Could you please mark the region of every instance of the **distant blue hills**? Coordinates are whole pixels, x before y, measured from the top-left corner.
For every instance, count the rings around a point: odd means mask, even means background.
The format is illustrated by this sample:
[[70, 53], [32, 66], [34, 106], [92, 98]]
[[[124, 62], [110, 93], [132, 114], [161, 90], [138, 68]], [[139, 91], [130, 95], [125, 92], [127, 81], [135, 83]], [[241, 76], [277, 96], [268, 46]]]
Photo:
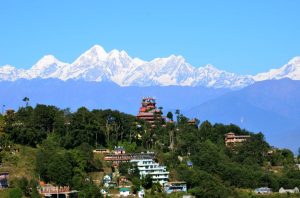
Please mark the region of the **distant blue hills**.
[[73, 111], [82, 106], [92, 109], [96, 108], [105, 109], [111, 108], [131, 114], [136, 115], [140, 106], [141, 99], [146, 96], [151, 96], [157, 98], [157, 105], [164, 107], [164, 111], [179, 109], [181, 110], [190, 108], [229, 92], [230, 92], [230, 89], [214, 89], [203, 87], [163, 86], [135, 87], [136, 86], [123, 87], [111, 82], [97, 82], [79, 81], [73, 80], [63, 81], [56, 79], [35, 79], [31, 80], [4, 81], [0, 82], [0, 104], [5, 104], [7, 108], [11, 108], [16, 109], [21, 106], [25, 106], [22, 100], [25, 96], [29, 97], [31, 106], [39, 103], [55, 105], [61, 108], [71, 108]]
[[288, 79], [284, 79], [280, 80], [271, 80], [258, 82], [243, 89], [227, 93], [214, 99], [207, 101], [185, 112], [188, 116], [197, 117], [215, 122], [228, 123], [233, 123], [254, 132], [263, 132], [270, 143], [279, 147], [287, 147], [296, 152], [300, 145], [300, 81], [296, 81]]
[[0, 82], [0, 105], [6, 109], [10, 108], [17, 109], [25, 104], [22, 100], [26, 95], [30, 100], [30, 104], [34, 106], [38, 103], [43, 104], [55, 105], [61, 108], [70, 108], [74, 111], [79, 107], [84, 106], [90, 109], [114, 109], [131, 114], [136, 115], [141, 101], [141, 97], [150, 96], [157, 98], [157, 105], [163, 107], [163, 112], [179, 110], [189, 117], [196, 117], [202, 121], [208, 120], [214, 123], [219, 122], [226, 124], [233, 123], [254, 132], [263, 132], [270, 143], [275, 146], [288, 148], [296, 152], [300, 144], [300, 81], [286, 79], [276, 80], [261, 81], [242, 89], [233, 91], [234, 90], [224, 88], [220, 89], [203, 87], [177, 86], [121, 87], [111, 82], [92, 82], [71, 80], [63, 81], [56, 79], [44, 79], [22, 80], [14, 81], [4, 81]]

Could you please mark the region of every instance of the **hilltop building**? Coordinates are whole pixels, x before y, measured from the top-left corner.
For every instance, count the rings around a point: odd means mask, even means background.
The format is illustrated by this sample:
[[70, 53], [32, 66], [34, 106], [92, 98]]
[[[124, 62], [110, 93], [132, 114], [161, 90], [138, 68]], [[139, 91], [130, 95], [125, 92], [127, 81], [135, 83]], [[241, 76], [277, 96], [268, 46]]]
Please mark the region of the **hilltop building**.
[[147, 97], [142, 99], [141, 108], [140, 106], [139, 112], [137, 116], [137, 118], [142, 119], [152, 124], [154, 124], [154, 122], [158, 120], [162, 120], [163, 119], [161, 115], [163, 115], [162, 114], [161, 110], [157, 109], [156, 104], [156, 102], [154, 98], [150, 97]]
[[132, 163], [136, 163], [138, 169], [140, 174], [141, 178], [145, 177], [145, 176], [150, 174], [153, 182], [157, 183], [158, 182], [162, 185], [168, 182], [169, 174], [170, 173], [166, 170], [166, 166], [162, 166], [157, 163], [152, 159], [134, 159], [129, 161]]
[[225, 134], [225, 145], [227, 146], [234, 145], [247, 141], [250, 137], [250, 135], [236, 135], [232, 132], [228, 132], [230, 133]]

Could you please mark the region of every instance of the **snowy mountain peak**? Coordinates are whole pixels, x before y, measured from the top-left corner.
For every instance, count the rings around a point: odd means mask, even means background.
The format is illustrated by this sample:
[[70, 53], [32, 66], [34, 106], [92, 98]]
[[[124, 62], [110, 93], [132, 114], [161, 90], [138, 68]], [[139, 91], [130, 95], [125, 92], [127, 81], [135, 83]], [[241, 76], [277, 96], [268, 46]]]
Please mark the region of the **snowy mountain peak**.
[[85, 64], [90, 65], [96, 65], [100, 63], [98, 62], [104, 61], [107, 57], [108, 54], [107, 53], [100, 45], [94, 45], [94, 46], [85, 52], [78, 58], [75, 60], [73, 64], [76, 65], [81, 65]]
[[86, 52], [89, 52], [93, 54], [101, 57], [105, 57], [107, 54], [107, 53], [102, 46], [98, 45], [95, 45]]
[[288, 64], [290, 64], [300, 67], [300, 56], [296, 56], [298, 57], [295, 57], [288, 62]]
[[61, 62], [52, 55], [47, 55], [40, 59], [32, 68], [27, 70], [21, 69], [17, 69], [9, 65], [0, 67], [0, 80], [8, 80], [13, 81], [22, 78], [28, 79], [39, 78], [57, 78], [63, 80], [73, 79], [89, 81], [111, 81], [116, 83], [121, 86], [150, 86], [154, 85], [165, 86], [171, 85], [188, 86], [204, 86], [218, 88], [241, 88], [251, 84], [257, 81], [272, 79], [290, 78], [296, 80], [300, 80], [300, 57], [296, 57], [291, 60], [281, 68], [270, 70], [269, 72], [257, 74], [256, 76], [244, 75], [240, 75], [220, 70], [210, 64], [203, 67], [195, 67], [185, 61], [183, 56], [177, 55], [173, 55], [163, 58], [157, 58], [150, 61], [144, 61], [138, 58], [132, 58], [123, 50], [120, 51], [115, 49], [107, 53], [101, 45], [95, 45], [79, 56], [72, 64]]
[[108, 58], [128, 58], [132, 59], [131, 58], [124, 50], [120, 51], [119, 51], [115, 49], [114, 49], [108, 53]]
[[51, 65], [57, 65], [66, 64], [60, 61], [52, 55], [46, 55], [40, 59], [32, 68], [39, 69], [41, 69]]
[[0, 68], [2, 70], [15, 70], [16, 68], [10, 65], [5, 65], [1, 67]]
[[60, 68], [69, 64], [60, 61], [52, 55], [46, 55], [40, 59], [35, 65], [30, 68], [32, 69], [27, 70], [24, 75], [28, 78], [30, 79], [35, 78], [39, 78], [37, 77], [44, 78], [55, 77], [54, 73]]
[[185, 60], [183, 56], [179, 55], [171, 55], [166, 59], [173, 60], [179, 62], [185, 62]]
[[300, 80], [300, 58], [299, 56], [290, 60], [287, 64], [282, 67], [278, 69], [272, 69], [267, 72], [261, 73], [258, 74], [253, 77], [254, 80], [258, 81], [276, 79], [289, 78], [293, 80]]

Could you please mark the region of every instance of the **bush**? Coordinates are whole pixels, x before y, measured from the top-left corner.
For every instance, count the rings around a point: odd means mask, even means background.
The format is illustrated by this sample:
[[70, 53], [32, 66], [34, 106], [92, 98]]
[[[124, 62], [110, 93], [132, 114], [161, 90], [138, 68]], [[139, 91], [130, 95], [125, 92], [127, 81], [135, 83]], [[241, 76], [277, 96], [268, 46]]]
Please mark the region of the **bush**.
[[19, 188], [13, 188], [10, 190], [9, 197], [12, 198], [22, 198], [22, 190]]

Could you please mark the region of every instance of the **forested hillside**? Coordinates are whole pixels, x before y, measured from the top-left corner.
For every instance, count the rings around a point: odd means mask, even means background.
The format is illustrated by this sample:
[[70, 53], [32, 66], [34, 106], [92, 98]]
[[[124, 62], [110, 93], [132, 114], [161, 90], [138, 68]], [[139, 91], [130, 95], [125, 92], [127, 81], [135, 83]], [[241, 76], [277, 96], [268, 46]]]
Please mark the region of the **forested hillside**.
[[[40, 104], [32, 108], [28, 103], [23, 107], [19, 108], [16, 112], [10, 111], [0, 117], [0, 163], [4, 165], [0, 168], [19, 167], [11, 163], [13, 158], [20, 161], [27, 154], [12, 156], [10, 148], [17, 148], [21, 149], [20, 153], [28, 151], [33, 160], [24, 168], [29, 169], [30, 173], [26, 175], [17, 175], [11, 177], [11, 186], [10, 193], [20, 193], [27, 197], [38, 197], [35, 188], [39, 179], [59, 185], [68, 185], [79, 191], [80, 197], [100, 197], [100, 187], [94, 183], [89, 174], [91, 172], [102, 171], [105, 164], [100, 158], [94, 158], [92, 148], [112, 148], [119, 145], [123, 145], [128, 152], [154, 151], [159, 162], [167, 166], [170, 173], [170, 180], [187, 182], [189, 193], [197, 197], [250, 197], [254, 196], [251, 190], [258, 187], [267, 186], [278, 192], [279, 187], [289, 188], [300, 187], [300, 171], [296, 168], [293, 154], [290, 150], [273, 148], [266, 142], [262, 133], [254, 134], [235, 125], [212, 124], [208, 121], [202, 121], [196, 120], [196, 124], [190, 124], [188, 119], [178, 110], [174, 113], [167, 113], [169, 122], [157, 121], [154, 126], [131, 115], [111, 110], [89, 110], [84, 107], [80, 108], [75, 112], [65, 109]], [[224, 135], [230, 132], [240, 135], [250, 135], [250, 139], [236, 146], [226, 147], [224, 141]], [[152, 197], [167, 197], [158, 187], [151, 190], [147, 196]], [[140, 182], [133, 182], [135, 186], [144, 185]], [[187, 164], [192, 161], [192, 166]]]

